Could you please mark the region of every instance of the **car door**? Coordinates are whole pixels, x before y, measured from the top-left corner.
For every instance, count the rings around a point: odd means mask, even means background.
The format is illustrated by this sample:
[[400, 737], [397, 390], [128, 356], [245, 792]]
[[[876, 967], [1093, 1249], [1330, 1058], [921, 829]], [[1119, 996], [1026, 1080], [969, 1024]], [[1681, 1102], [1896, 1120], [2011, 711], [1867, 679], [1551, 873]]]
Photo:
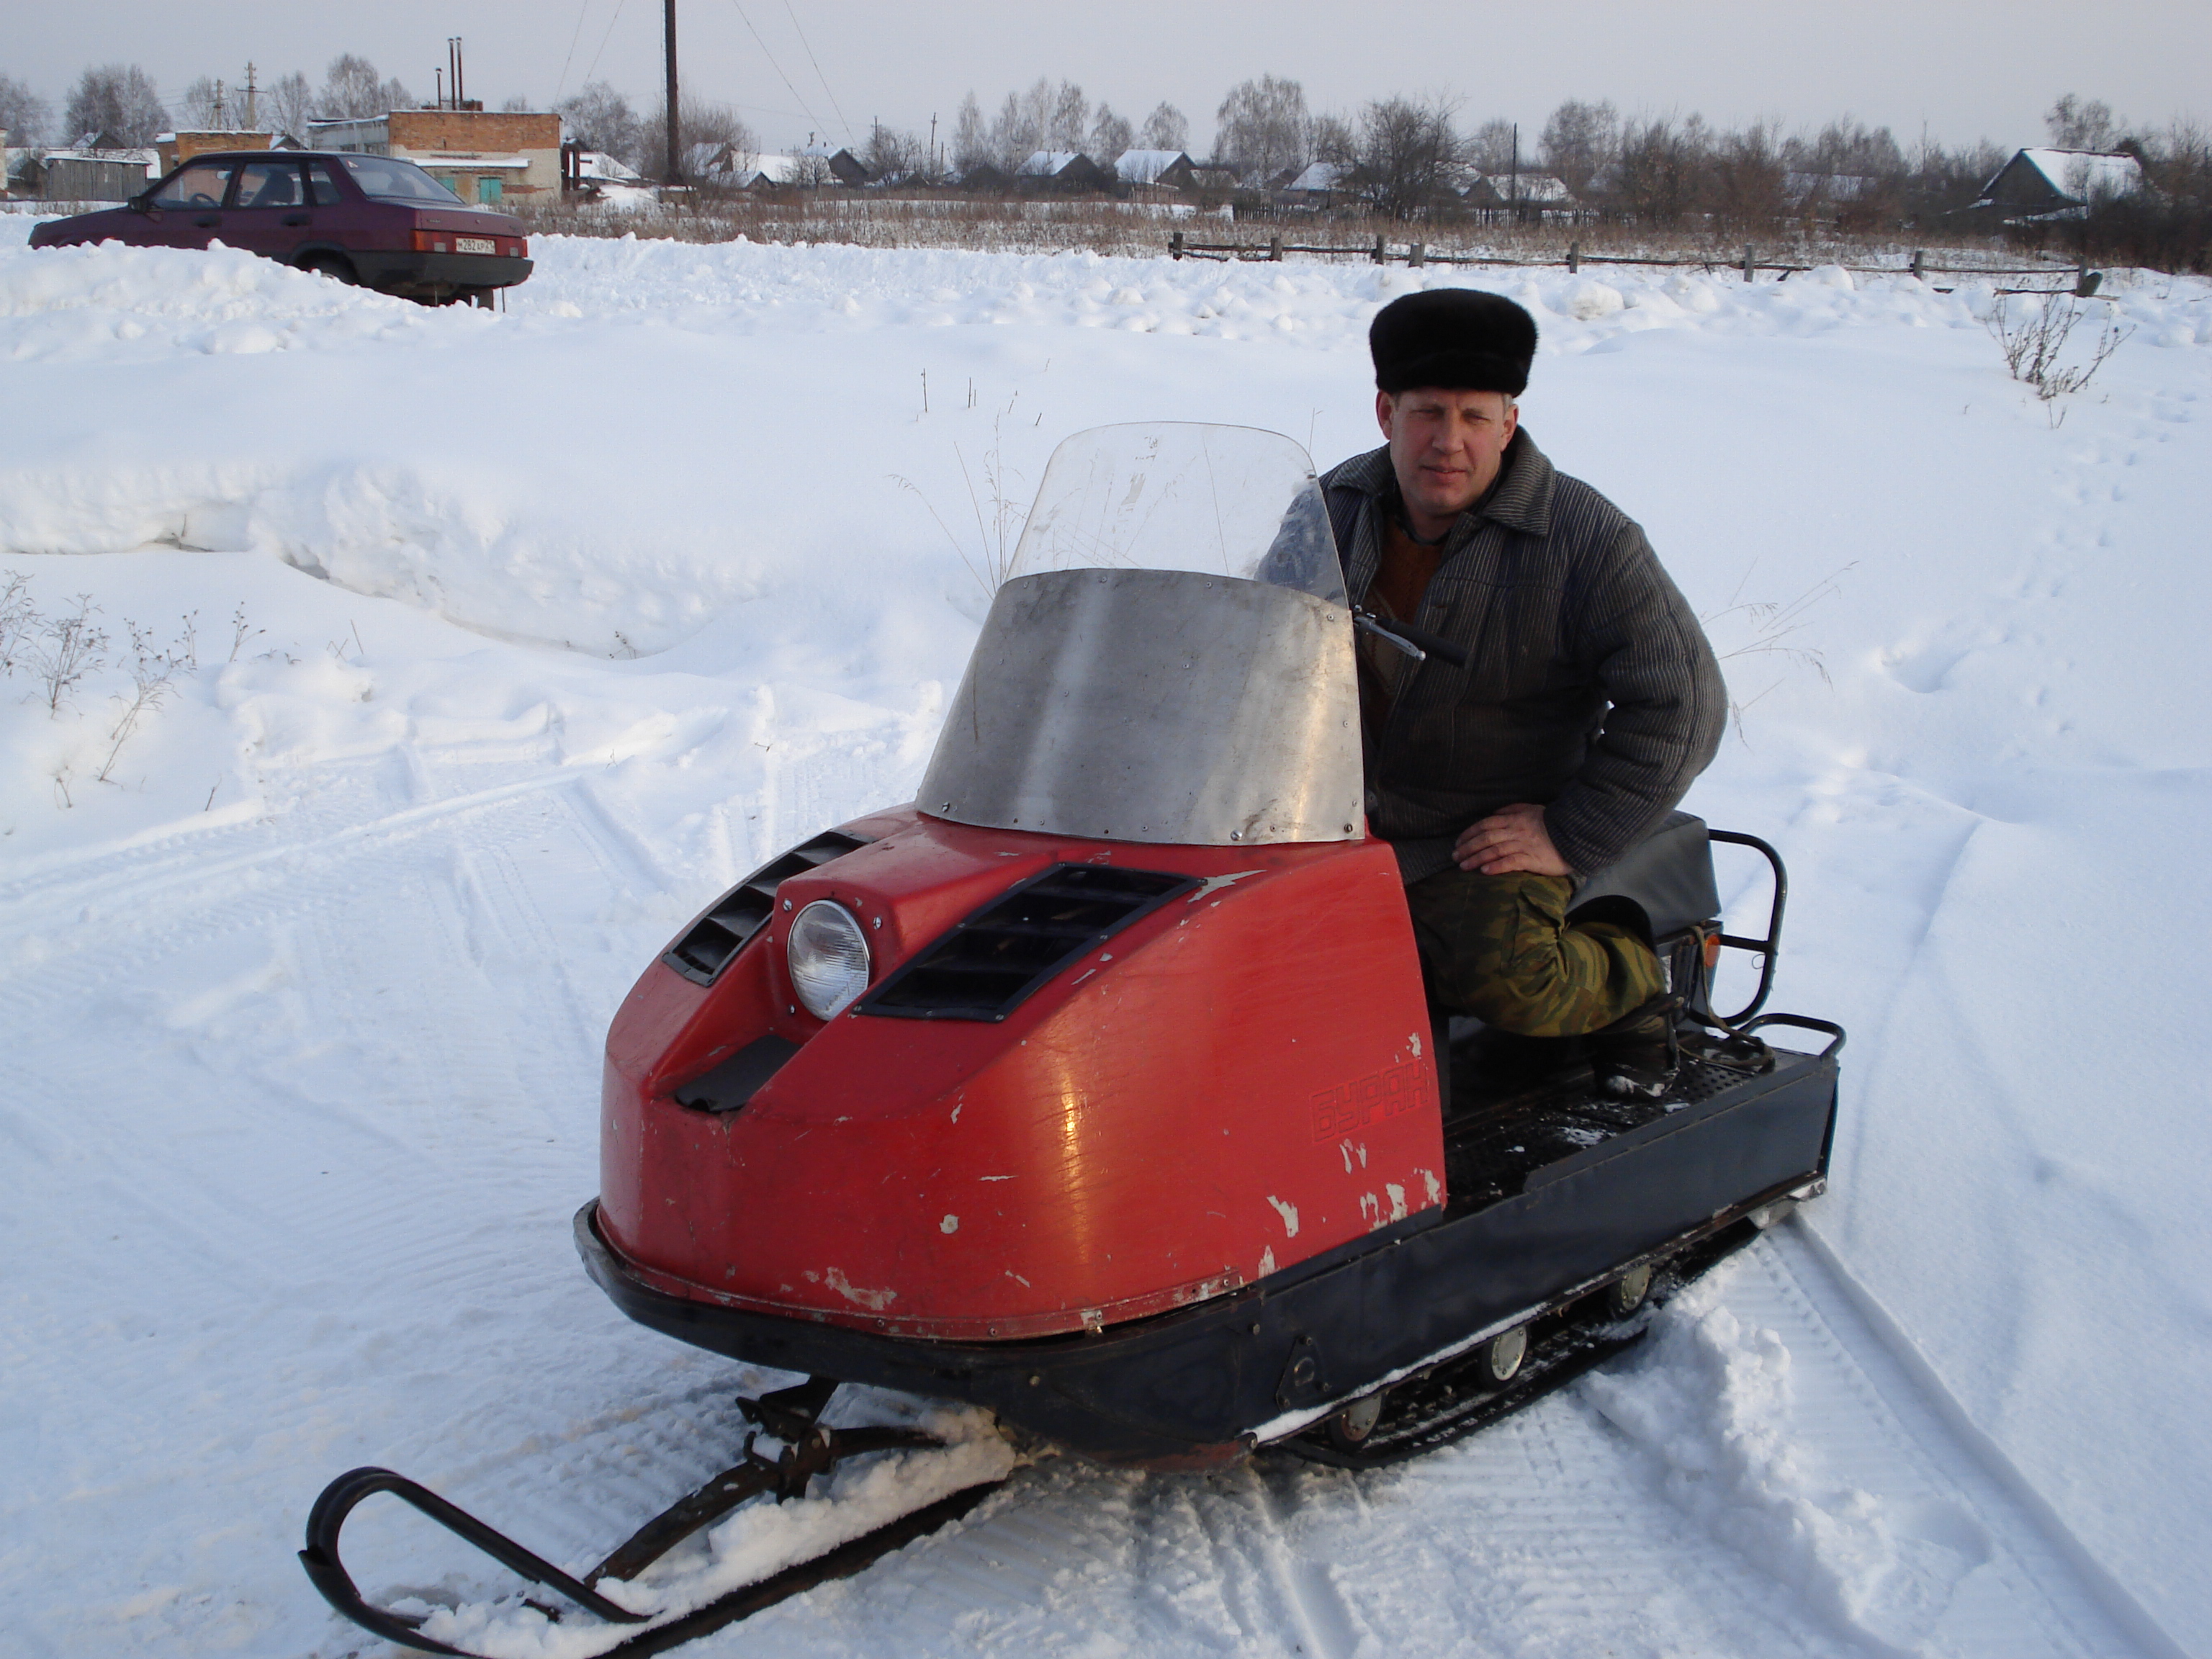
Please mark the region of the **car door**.
[[231, 160], [214, 161], [197, 160], [185, 165], [156, 187], [148, 200], [146, 240], [150, 245], [203, 248], [224, 232], [223, 201], [237, 163]]
[[313, 232], [313, 212], [302, 186], [300, 162], [291, 157], [247, 161], [239, 168], [230, 207], [222, 213], [222, 240], [270, 258], [289, 261]]

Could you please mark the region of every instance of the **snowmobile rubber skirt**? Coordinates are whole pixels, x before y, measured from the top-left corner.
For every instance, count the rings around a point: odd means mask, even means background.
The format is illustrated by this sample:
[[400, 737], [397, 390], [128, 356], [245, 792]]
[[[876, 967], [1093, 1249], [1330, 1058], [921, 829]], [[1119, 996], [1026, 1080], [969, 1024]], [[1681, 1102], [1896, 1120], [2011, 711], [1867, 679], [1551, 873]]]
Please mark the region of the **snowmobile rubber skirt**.
[[1817, 1055], [1778, 1052], [1774, 1067], [1528, 1176], [1519, 1191], [1466, 1211], [1446, 1203], [1220, 1297], [1150, 1318], [1043, 1340], [939, 1342], [726, 1304], [707, 1291], [679, 1297], [647, 1282], [600, 1233], [594, 1200], [575, 1216], [574, 1239], [590, 1275], [630, 1318], [696, 1346], [764, 1366], [981, 1405], [1006, 1421], [1102, 1462], [1173, 1469], [1224, 1464], [1323, 1415], [1328, 1406], [1459, 1351], [1475, 1333], [1539, 1317], [1606, 1284], [1632, 1262], [1674, 1254], [1825, 1176], [1837, 1095], [1833, 1051]]

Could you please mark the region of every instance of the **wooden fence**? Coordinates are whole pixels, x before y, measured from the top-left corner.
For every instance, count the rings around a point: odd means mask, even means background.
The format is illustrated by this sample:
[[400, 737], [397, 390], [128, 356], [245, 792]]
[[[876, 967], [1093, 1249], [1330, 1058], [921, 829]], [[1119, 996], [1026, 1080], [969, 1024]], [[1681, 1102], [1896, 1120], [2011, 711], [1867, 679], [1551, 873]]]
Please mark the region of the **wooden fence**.
[[[1199, 243], [1179, 229], [1171, 235], [1167, 247], [1172, 258], [1231, 261], [1280, 262], [1286, 254], [1364, 258], [1378, 264], [1402, 261], [1415, 268], [1431, 264], [1496, 267], [1557, 266], [1559, 259], [1433, 252], [1419, 241], [1404, 244], [1401, 251], [1379, 234], [1370, 245], [1322, 245], [1287, 243], [1278, 234], [1264, 244]], [[1994, 276], [2071, 276], [2073, 295], [2087, 298], [2098, 293], [2104, 273], [2062, 262], [2011, 267], [1963, 266], [1932, 263], [1924, 250], [1916, 250], [1908, 262], [1898, 264], [1842, 264], [1841, 269], [1863, 274], [1908, 275], [1924, 281], [1929, 273]], [[1711, 274], [1718, 270], [1740, 271], [1745, 283], [1753, 282], [1762, 270], [1778, 273], [1778, 281], [1818, 266], [1759, 258], [1755, 245], [1746, 245], [1740, 260], [1708, 256], [1651, 257], [1583, 253], [1577, 241], [1571, 243], [1564, 263], [1575, 274], [1585, 264], [1615, 264], [1651, 267], [1698, 267]], [[2063, 288], [1999, 288], [2001, 294], [2053, 294], [2070, 291]]]

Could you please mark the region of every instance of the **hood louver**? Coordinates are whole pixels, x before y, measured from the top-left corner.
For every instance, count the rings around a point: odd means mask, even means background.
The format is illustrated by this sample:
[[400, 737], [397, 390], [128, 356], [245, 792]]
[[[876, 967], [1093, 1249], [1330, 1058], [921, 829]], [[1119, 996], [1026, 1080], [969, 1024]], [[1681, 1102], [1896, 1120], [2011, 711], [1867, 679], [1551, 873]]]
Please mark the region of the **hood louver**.
[[1061, 864], [1022, 884], [967, 917], [889, 976], [855, 1006], [862, 1013], [892, 1017], [1000, 1021], [1085, 953], [1166, 902], [1202, 884], [1197, 877], [1092, 865]]
[[702, 985], [711, 984], [725, 966], [772, 916], [781, 881], [805, 873], [869, 843], [871, 839], [834, 830], [820, 834], [759, 869], [722, 897], [672, 945], [660, 960], [687, 979]]

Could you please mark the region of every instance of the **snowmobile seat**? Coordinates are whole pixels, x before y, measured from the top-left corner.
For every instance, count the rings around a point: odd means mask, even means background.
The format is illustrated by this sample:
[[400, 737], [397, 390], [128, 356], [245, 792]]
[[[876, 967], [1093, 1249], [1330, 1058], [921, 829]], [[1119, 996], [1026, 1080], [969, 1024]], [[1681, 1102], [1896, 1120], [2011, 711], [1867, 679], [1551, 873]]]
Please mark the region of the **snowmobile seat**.
[[1655, 944], [1719, 915], [1720, 904], [1712, 867], [1706, 823], [1692, 815], [1673, 810], [1654, 830], [1613, 864], [1592, 874], [1577, 890], [1570, 913], [1570, 920], [1616, 921], [1634, 927]]

